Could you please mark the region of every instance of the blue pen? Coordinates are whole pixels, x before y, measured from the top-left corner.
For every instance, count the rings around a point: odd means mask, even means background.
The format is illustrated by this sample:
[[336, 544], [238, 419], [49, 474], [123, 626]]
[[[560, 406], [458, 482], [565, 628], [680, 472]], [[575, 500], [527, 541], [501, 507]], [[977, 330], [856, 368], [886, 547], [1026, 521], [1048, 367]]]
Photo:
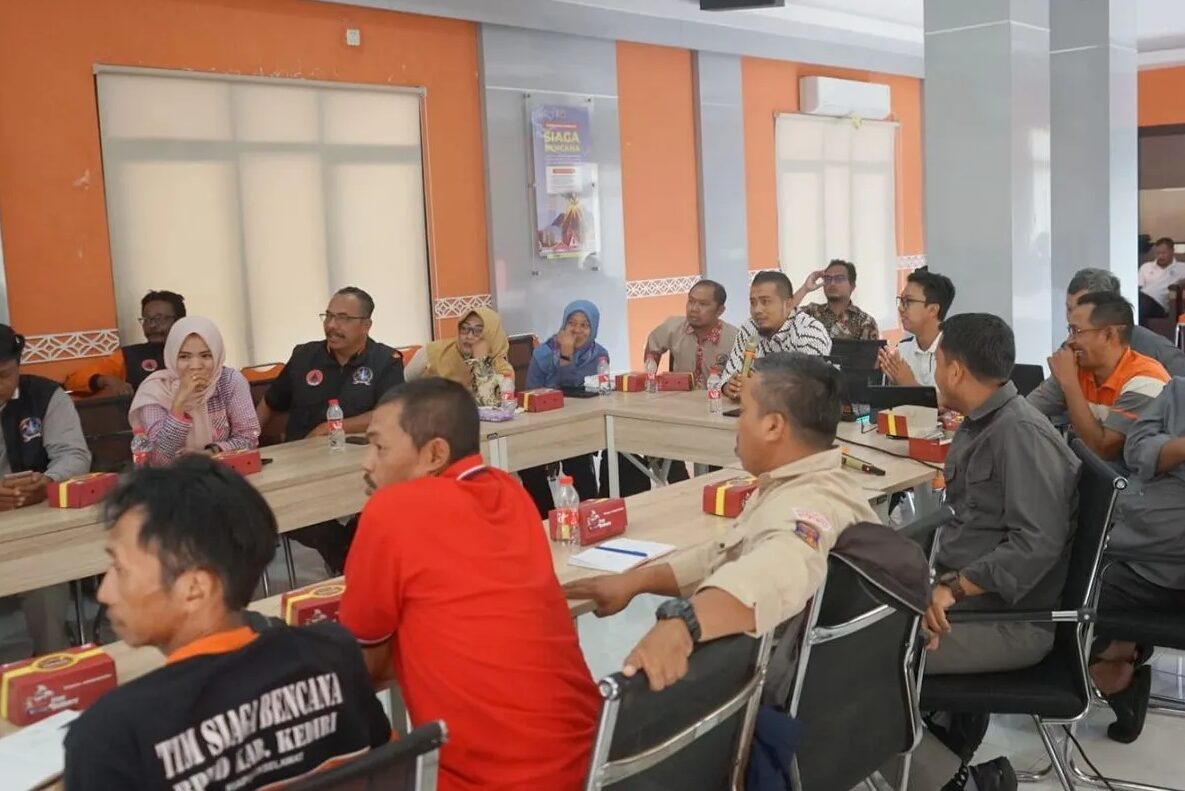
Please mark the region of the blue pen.
[[649, 555], [642, 551], [632, 550], [602, 546], [598, 546], [594, 549], [645, 558]]

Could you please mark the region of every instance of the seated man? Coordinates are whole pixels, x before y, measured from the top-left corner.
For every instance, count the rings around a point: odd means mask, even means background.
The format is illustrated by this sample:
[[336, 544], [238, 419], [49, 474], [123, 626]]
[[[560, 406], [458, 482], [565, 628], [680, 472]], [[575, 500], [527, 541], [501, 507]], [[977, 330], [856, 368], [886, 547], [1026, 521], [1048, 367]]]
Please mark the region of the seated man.
[[1169, 376], [1159, 363], [1132, 350], [1130, 344], [1134, 322], [1131, 305], [1118, 294], [1099, 292], [1084, 295], [1070, 314], [1067, 343], [1047, 360], [1052, 375], [1028, 396], [1028, 402], [1049, 417], [1067, 416], [1073, 431], [1099, 457], [1108, 461], [1121, 461], [1125, 436], [1138, 416], [1159, 394]]
[[739, 401], [741, 380], [747, 352], [751, 350], [756, 358], [782, 352], [795, 352], [808, 355], [824, 356], [831, 352], [831, 337], [822, 324], [798, 309], [790, 280], [781, 271], [759, 271], [753, 278], [750, 291], [750, 319], [740, 327], [722, 373], [725, 383], [722, 393], [733, 401]]
[[[326, 417], [329, 401], [336, 398], [343, 411], [346, 434], [366, 432], [374, 408], [381, 396], [404, 380], [402, 358], [397, 350], [369, 338], [375, 304], [368, 293], [353, 286], [339, 290], [332, 298], [322, 317], [326, 339], [296, 346], [281, 375], [271, 386], [257, 408], [260, 425], [265, 429], [274, 415], [288, 414], [284, 440], [291, 442], [311, 437], [327, 437], [329, 428]], [[351, 518], [320, 523], [290, 533], [290, 538], [320, 553], [331, 576], [342, 572], [357, 520]]]
[[1139, 322], [1144, 325], [1148, 319], [1164, 318], [1168, 316], [1168, 311], [1175, 302], [1177, 290], [1185, 286], [1185, 262], [1180, 262], [1175, 259], [1175, 244], [1173, 238], [1161, 237], [1155, 244], [1155, 259], [1140, 265], [1138, 277], [1139, 295]]
[[652, 593], [676, 597], [658, 607], [658, 622], [625, 659], [625, 674], [645, 671], [652, 689], [659, 690], [683, 678], [694, 643], [740, 633], [763, 635], [802, 611], [826, 574], [827, 554], [842, 531], [855, 522], [879, 522], [864, 494], [842, 471], [842, 452], [834, 443], [841, 412], [839, 373], [825, 362], [798, 355], [778, 354], [760, 359], [741, 389], [741, 414], [737, 424], [737, 454], [747, 472], [762, 477], [759, 488], [727, 536], [682, 553], [665, 563], [650, 564], [621, 574], [594, 576], [565, 586], [569, 598], [594, 600], [598, 617], [620, 612], [637, 594]]
[[856, 286], [857, 272], [854, 264], [840, 259], [833, 259], [824, 270], [813, 272], [795, 295], [799, 302], [810, 292], [823, 288], [827, 302], [810, 304], [801, 307], [803, 312], [819, 321], [828, 331], [833, 339], [877, 340], [880, 336], [876, 321], [873, 317], [854, 305], [851, 298]]
[[583, 787], [600, 701], [579, 647], [573, 621], [555, 575], [550, 546], [530, 496], [510, 474], [484, 465], [480, 456], [480, 424], [473, 396], [462, 386], [447, 379], [433, 378], [406, 383], [386, 394], [376, 409], [368, 433], [371, 442], [364, 466], [366, 486], [373, 495], [362, 513], [354, 548], [348, 559], [340, 619], [360, 642], [373, 680], [397, 679], [413, 723], [444, 719], [450, 738], [441, 755], [440, 788], [444, 791], [463, 789], [551, 789], [569, 791]]
[[735, 342], [738, 329], [722, 320], [727, 295], [724, 287], [715, 281], [705, 279], [697, 282], [688, 293], [685, 316], [668, 318], [651, 332], [646, 343], [645, 358], [658, 364], [665, 353], [670, 353], [670, 371], [692, 373], [695, 389], [705, 389], [712, 367], [723, 367]]
[[[1154, 359], [1160, 363], [1171, 376], [1185, 376], [1185, 353], [1165, 337], [1139, 325], [1132, 327], [1131, 347], [1135, 352]], [[1120, 293], [1120, 281], [1115, 275], [1105, 269], [1087, 268], [1078, 271], [1068, 283], [1066, 298], [1066, 318], [1069, 323], [1072, 311], [1078, 304], [1080, 299], [1087, 294], [1097, 292]]]
[[[1185, 611], [1185, 377], [1172, 379], [1129, 431], [1125, 446], [1125, 461], [1134, 474], [1129, 489], [1121, 493], [1117, 503], [1119, 519], [1110, 536], [1109, 549], [1164, 557], [1165, 563], [1116, 563], [1107, 567], [1103, 577], [1099, 605], [1101, 610]], [[1099, 636], [1106, 647], [1090, 670], [1097, 687], [1107, 698], [1118, 719], [1106, 731], [1112, 739], [1126, 743], [1136, 740], [1142, 729], [1151, 687], [1151, 669], [1146, 663], [1152, 648], [1128, 642], [1109, 642], [1101, 629]]]
[[67, 391], [84, 394], [131, 395], [149, 375], [164, 368], [164, 345], [173, 323], [187, 315], [183, 296], [170, 291], [150, 291], [142, 298], [140, 323], [146, 339], [145, 343], [124, 346], [109, 356], [96, 359], [68, 376], [63, 385]]
[[388, 742], [391, 731], [351, 636], [336, 623], [294, 628], [278, 625], [258, 632], [246, 623], [244, 611], [260, 577], [275, 552], [277, 525], [271, 510], [257, 490], [236, 473], [202, 456], [188, 456], [168, 468], [142, 469], [123, 482], [107, 501], [107, 550], [112, 562], [98, 592], [117, 634], [131, 646], [153, 646], [168, 656], [165, 666], [107, 693], [71, 725], [65, 739], [65, 787], [71, 791], [122, 789], [213, 789], [274, 787]]
[[952, 281], [943, 275], [930, 272], [924, 266], [908, 275], [906, 285], [898, 299], [898, 312], [902, 329], [911, 335], [902, 340], [894, 352], [883, 348], [879, 354], [879, 366], [892, 385], [934, 387], [935, 355], [941, 335], [942, 323], [949, 311], [956, 293]]
[[[954, 437], [946, 460], [947, 502], [956, 515], [942, 533], [936, 565], [940, 574], [924, 624], [931, 637], [926, 674], [976, 673], [1034, 666], [1050, 652], [1055, 636], [1051, 625], [1024, 623], [969, 623], [950, 626], [948, 609], [1050, 609], [1058, 604], [1067, 571], [1067, 551], [1076, 519], [1076, 485], [1080, 463], [1051, 423], [1019, 395], [1009, 379], [1015, 359], [1014, 333], [1002, 319], [988, 314], [965, 314], [948, 318], [937, 346], [935, 380], [944, 405], [967, 416]], [[1005, 757], [970, 769], [966, 765], [978, 744], [967, 744], [958, 756], [930, 736], [915, 753], [913, 766], [911, 788], [938, 788], [954, 776], [945, 789], [962, 789], [970, 774], [980, 789], [1016, 788], [1015, 776]]]
[[[83, 475], [90, 471], [91, 457], [74, 404], [57, 383], [41, 377], [21, 374], [20, 363], [26, 340], [6, 325], [0, 324], [0, 422], [4, 440], [0, 447], [0, 512], [42, 504], [46, 498], [48, 483]], [[65, 613], [69, 598], [68, 585], [61, 584], [26, 593], [22, 598], [22, 606], [35, 655], [63, 649], [69, 645], [65, 628]]]

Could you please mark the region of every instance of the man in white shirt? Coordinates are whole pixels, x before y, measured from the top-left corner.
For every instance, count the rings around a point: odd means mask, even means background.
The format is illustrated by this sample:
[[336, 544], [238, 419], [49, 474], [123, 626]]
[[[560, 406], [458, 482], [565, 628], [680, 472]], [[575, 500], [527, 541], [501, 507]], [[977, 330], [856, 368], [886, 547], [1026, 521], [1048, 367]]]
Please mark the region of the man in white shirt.
[[1169, 290], [1185, 287], [1185, 262], [1176, 261], [1174, 256], [1175, 244], [1171, 238], [1164, 237], [1156, 241], [1156, 260], [1141, 265], [1138, 276], [1139, 296], [1139, 318], [1142, 325], [1147, 319], [1167, 318], [1176, 295]]
[[941, 335], [941, 324], [947, 315], [955, 297], [955, 287], [950, 279], [922, 267], [911, 273], [898, 300], [899, 319], [903, 330], [909, 334], [893, 352], [882, 348], [877, 364], [893, 385], [934, 387], [935, 355]]
[[788, 277], [780, 271], [767, 270], [757, 273], [753, 278], [750, 291], [750, 319], [740, 327], [722, 373], [725, 383], [722, 393], [733, 401], [739, 400], [742, 374], [746, 352], [752, 348], [754, 359], [781, 352], [790, 352], [823, 357], [831, 352], [831, 336], [821, 322], [798, 310], [793, 288]]

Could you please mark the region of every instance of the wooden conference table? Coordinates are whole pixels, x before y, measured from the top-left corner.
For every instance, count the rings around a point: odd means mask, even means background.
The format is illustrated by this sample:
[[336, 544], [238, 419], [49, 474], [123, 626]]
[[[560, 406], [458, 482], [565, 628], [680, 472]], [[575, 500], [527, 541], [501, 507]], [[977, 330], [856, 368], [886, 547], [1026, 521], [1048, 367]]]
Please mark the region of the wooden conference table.
[[[617, 451], [730, 467], [740, 467], [734, 452], [736, 419], [710, 414], [703, 391], [686, 393], [615, 393], [597, 398], [567, 399], [563, 409], [543, 413], [521, 414], [507, 423], [482, 423], [481, 450], [488, 463], [512, 471], [609, 448], [610, 490], [618, 493]], [[108, 565], [103, 550], [103, 520], [99, 508], [60, 510], [41, 506], [0, 514], [0, 597], [102, 573]], [[343, 452], [330, 452], [323, 437], [266, 448], [263, 454], [273, 462], [249, 479], [262, 493], [276, 515], [281, 533], [362, 510], [365, 500], [360, 468], [367, 448], [348, 444]], [[887, 471], [882, 477], [847, 469], [854, 486], [888, 494], [931, 481], [935, 468], [904, 458], [904, 442], [861, 432], [858, 424], [845, 423], [840, 426], [840, 443], [870, 443], [880, 450], [851, 447], [852, 454]]]

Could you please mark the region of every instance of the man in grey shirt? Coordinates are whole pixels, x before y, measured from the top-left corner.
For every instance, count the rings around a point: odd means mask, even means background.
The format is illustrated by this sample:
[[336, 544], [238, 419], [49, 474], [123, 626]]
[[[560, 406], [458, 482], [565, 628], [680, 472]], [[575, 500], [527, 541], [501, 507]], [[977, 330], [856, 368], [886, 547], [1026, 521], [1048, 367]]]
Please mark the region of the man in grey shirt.
[[[3, 437], [0, 447], [0, 512], [41, 504], [45, 499], [49, 482], [65, 480], [89, 472], [91, 458], [73, 402], [57, 383], [37, 376], [21, 375], [20, 363], [26, 340], [6, 325], [0, 324], [0, 427]], [[23, 594], [22, 604], [35, 655], [68, 647], [64, 621], [69, 594], [67, 585], [57, 585]]]
[[[1161, 363], [1171, 376], [1185, 376], [1185, 353], [1163, 336], [1141, 326], [1136, 326], [1132, 328], [1130, 345], [1133, 350], [1138, 353], [1154, 359]], [[1077, 305], [1080, 298], [1088, 293], [1101, 292], [1120, 294], [1120, 280], [1109, 271], [1095, 268], [1086, 268], [1078, 271], [1069, 282], [1066, 295], [1066, 315], [1068, 323], [1072, 311]]]
[[[1038, 664], [1052, 649], [1054, 633], [1050, 626], [1025, 623], [950, 624], [946, 612], [951, 609], [1048, 609], [1057, 606], [1067, 571], [1068, 549], [1076, 521], [1076, 488], [1080, 463], [1050, 422], [1023, 398], [1009, 380], [1015, 359], [1014, 333], [1001, 318], [986, 314], [962, 314], [946, 319], [936, 353], [935, 382], [943, 404], [964, 414], [965, 420], [953, 438], [945, 466], [947, 501], [957, 515], [940, 535], [937, 564], [940, 574], [924, 624], [931, 637], [926, 675], [1014, 670]], [[929, 737], [915, 756], [912, 788], [940, 788], [953, 774], [958, 788], [971, 776], [981, 788], [1015, 787], [1011, 768], [1004, 757], [975, 767], [960, 766], [961, 758]]]
[[[1109, 549], [1158, 556], [1169, 563], [1114, 563], [1104, 573], [1099, 605], [1101, 610], [1119, 610], [1185, 612], [1185, 376], [1171, 379], [1129, 432], [1125, 446], [1125, 461], [1133, 474], [1130, 487], [1117, 500], [1118, 519], [1109, 541]], [[1091, 669], [1096, 685], [1107, 698], [1118, 718], [1107, 730], [1113, 740], [1128, 743], [1135, 740], [1142, 729], [1151, 685], [1151, 670], [1145, 662], [1150, 650], [1127, 641], [1108, 641], [1106, 634], [1099, 630], [1103, 647]]]

